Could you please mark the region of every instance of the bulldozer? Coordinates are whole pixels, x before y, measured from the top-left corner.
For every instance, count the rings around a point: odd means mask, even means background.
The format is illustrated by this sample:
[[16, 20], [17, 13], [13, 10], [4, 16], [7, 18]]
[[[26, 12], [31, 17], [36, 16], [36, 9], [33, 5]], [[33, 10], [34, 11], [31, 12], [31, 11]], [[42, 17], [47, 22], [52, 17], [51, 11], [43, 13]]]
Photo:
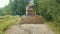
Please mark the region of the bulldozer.
[[36, 12], [33, 6], [35, 4], [29, 3], [26, 7], [26, 15], [24, 15], [22, 16], [20, 21], [19, 24], [43, 24], [41, 18], [43, 18], [39, 15], [36, 15]]

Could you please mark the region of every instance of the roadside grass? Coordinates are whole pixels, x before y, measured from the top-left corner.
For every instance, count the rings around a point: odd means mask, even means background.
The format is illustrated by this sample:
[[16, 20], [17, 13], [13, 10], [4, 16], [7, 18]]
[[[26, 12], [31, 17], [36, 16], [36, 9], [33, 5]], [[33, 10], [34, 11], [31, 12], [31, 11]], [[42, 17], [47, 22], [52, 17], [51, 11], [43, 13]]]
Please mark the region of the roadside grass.
[[44, 19], [44, 16], [42, 19], [43, 21], [47, 26], [49, 28], [54, 31], [55, 34], [60, 34], [60, 21], [55, 21], [51, 20], [53, 21], [46, 21], [48, 20]]
[[17, 21], [19, 17], [20, 16], [13, 16], [9, 15], [11, 16], [0, 16], [0, 34], [4, 34], [5, 31], [10, 27], [14, 25]]
[[55, 33], [56, 34], [60, 34], [60, 23], [56, 22], [46, 22], [45, 25], [46, 23], [48, 27], [52, 29]]

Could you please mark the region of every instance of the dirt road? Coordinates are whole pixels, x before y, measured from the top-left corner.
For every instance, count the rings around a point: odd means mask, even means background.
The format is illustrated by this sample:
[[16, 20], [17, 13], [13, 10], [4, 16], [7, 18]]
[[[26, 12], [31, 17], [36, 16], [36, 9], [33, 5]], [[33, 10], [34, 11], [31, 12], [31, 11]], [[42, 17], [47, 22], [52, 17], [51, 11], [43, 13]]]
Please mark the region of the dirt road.
[[12, 27], [5, 32], [5, 34], [53, 34], [55, 33], [44, 24], [25, 24], [23, 25], [16, 25]]

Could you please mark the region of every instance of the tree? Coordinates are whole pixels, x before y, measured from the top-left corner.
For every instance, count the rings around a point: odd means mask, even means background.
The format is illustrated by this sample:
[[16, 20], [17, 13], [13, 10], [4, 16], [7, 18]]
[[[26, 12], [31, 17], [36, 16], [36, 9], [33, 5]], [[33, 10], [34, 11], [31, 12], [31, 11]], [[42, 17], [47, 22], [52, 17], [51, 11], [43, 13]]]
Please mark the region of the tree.
[[[35, 8], [37, 12], [37, 14], [38, 14], [42, 15], [45, 19], [50, 20], [57, 18], [56, 16], [59, 15], [60, 16], [59, 14], [60, 12], [59, 8], [60, 10], [60, 4], [59, 3], [60, 1], [58, 0], [36, 0], [34, 1], [35, 5]], [[58, 11], [58, 12], [57, 13], [57, 11]]]
[[[45, 19], [50, 20], [55, 19], [53, 20], [57, 20], [57, 18], [60, 19], [56, 16], [60, 16], [60, 1], [58, 0], [34, 0], [34, 8], [37, 12], [37, 15], [42, 15]], [[31, 0], [10, 0], [9, 4], [7, 4], [9, 5], [3, 8], [2, 9], [2, 14], [6, 14], [17, 15], [24, 15], [26, 11], [26, 6], [29, 2]], [[57, 11], [58, 11], [58, 12], [57, 13]]]
[[26, 8], [25, 10], [27, 3], [28, 5], [28, 1], [30, 0], [14, 0], [14, 2], [10, 3], [10, 10], [11, 10], [13, 15], [21, 15], [25, 14]]

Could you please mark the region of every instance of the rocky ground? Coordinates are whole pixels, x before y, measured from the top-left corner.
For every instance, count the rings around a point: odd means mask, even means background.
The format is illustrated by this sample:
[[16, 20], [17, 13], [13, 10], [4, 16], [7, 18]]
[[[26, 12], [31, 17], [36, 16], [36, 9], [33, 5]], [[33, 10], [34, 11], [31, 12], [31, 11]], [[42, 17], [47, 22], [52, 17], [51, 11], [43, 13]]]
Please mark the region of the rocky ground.
[[15, 25], [6, 31], [5, 34], [56, 34], [44, 24], [23, 24], [21, 25]]

